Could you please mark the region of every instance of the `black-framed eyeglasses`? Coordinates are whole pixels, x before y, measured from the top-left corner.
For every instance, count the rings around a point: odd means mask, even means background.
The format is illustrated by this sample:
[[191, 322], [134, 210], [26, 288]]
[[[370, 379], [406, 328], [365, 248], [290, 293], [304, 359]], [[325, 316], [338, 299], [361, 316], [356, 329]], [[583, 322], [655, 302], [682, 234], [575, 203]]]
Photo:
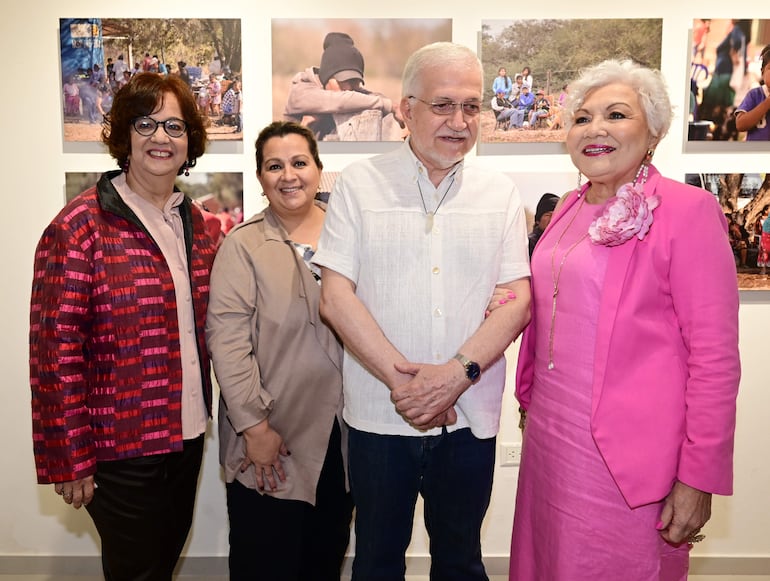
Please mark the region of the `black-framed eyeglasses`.
[[136, 132], [143, 136], [152, 136], [157, 130], [158, 126], [162, 125], [167, 135], [174, 138], [178, 138], [185, 134], [187, 130], [187, 125], [184, 120], [177, 118], [170, 118], [163, 121], [158, 121], [148, 116], [143, 116], [133, 120], [132, 124]]
[[455, 102], [448, 100], [444, 100], [426, 101], [415, 96], [408, 96], [409, 99], [415, 99], [429, 106], [434, 114], [442, 116], [452, 115], [459, 106], [464, 116], [473, 117], [479, 115], [481, 108], [481, 102], [478, 100], [469, 100], [461, 102]]

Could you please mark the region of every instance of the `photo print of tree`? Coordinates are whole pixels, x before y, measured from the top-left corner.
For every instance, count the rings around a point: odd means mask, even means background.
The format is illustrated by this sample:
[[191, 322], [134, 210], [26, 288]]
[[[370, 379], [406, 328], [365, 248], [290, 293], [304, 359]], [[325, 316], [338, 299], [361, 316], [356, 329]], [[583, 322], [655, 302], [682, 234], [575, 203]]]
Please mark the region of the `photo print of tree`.
[[[481, 58], [484, 69], [485, 92], [481, 126], [481, 143], [563, 142], [566, 134], [562, 110], [568, 91], [569, 82], [584, 68], [610, 58], [631, 59], [643, 65], [656, 69], [660, 69], [661, 51], [662, 19], [529, 19], [525, 20], [482, 20]], [[512, 107], [523, 111], [515, 115], [514, 121], [500, 124], [492, 103], [498, 96], [494, 87], [508, 88], [505, 97]], [[532, 84], [526, 91], [532, 96], [521, 100], [521, 84]], [[522, 75], [522, 83], [517, 83], [516, 75]]]
[[728, 234], [735, 258], [737, 271], [739, 288], [746, 290], [770, 290], [770, 220], [767, 216], [770, 211], [770, 173], [743, 173], [721, 174], [692, 173], [685, 176], [686, 182], [711, 192], [718, 200], [728, 222]]
[[109, 111], [115, 93], [139, 71], [166, 75], [178, 75], [187, 81], [201, 111], [209, 120], [208, 135], [211, 140], [242, 140], [242, 118], [240, 114], [240, 89], [242, 58], [240, 19], [154, 19], [60, 18], [60, 44], [63, 129], [64, 142], [100, 142], [102, 120]]

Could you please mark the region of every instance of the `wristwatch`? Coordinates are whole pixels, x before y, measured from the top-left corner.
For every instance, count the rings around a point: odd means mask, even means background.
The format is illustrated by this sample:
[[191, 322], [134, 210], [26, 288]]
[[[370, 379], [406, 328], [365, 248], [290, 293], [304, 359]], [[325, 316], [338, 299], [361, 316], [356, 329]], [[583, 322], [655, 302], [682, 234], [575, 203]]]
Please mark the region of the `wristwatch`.
[[475, 362], [470, 360], [462, 354], [458, 353], [453, 357], [462, 364], [465, 370], [465, 374], [468, 379], [473, 383], [480, 377], [481, 371], [479, 364]]

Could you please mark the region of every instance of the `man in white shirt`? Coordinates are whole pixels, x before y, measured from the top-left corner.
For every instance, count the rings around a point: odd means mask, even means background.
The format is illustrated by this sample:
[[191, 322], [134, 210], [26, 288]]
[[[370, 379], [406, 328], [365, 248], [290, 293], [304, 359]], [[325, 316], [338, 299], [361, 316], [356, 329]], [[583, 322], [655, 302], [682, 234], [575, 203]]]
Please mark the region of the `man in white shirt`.
[[[403, 74], [401, 110], [411, 136], [398, 150], [352, 164], [336, 180], [315, 261], [323, 267], [321, 312], [345, 343], [344, 369], [345, 419], [351, 428], [349, 458], [351, 487], [356, 505], [354, 581], [372, 581], [403, 578], [417, 495], [423, 495], [427, 530], [431, 538], [431, 579], [471, 581], [487, 579], [481, 559], [480, 528], [489, 502], [505, 374], [504, 350], [529, 321], [529, 273], [525, 216], [516, 187], [505, 175], [464, 165], [463, 158], [477, 141], [482, 95], [482, 68], [477, 56], [467, 48], [447, 42], [425, 46], [410, 57]], [[495, 286], [508, 290], [508, 303], [484, 316]]]
[[120, 83], [124, 77], [124, 72], [129, 70], [127, 65], [122, 54], [120, 54], [117, 58], [113, 68], [113, 75], [116, 83]]

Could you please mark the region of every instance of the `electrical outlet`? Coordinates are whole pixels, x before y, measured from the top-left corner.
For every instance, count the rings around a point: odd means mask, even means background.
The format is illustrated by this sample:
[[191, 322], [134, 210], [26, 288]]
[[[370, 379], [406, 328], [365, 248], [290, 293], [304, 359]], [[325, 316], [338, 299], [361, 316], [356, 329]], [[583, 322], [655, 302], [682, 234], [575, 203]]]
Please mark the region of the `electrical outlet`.
[[501, 445], [500, 453], [501, 451], [500, 466], [517, 466], [520, 464], [521, 456], [521, 443], [505, 443]]

